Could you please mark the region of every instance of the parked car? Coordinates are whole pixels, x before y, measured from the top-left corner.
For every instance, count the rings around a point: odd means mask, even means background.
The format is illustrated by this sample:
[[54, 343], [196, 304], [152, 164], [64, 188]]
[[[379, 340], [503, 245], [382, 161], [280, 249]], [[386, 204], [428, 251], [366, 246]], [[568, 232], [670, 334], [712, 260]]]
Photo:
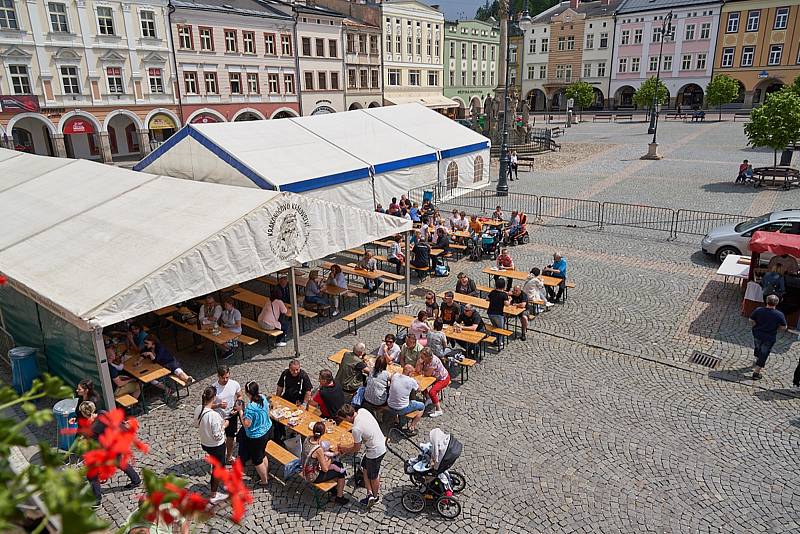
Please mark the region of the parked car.
[[[800, 209], [788, 209], [769, 213], [737, 224], [724, 225], [716, 228], [702, 238], [701, 247], [703, 252], [714, 256], [721, 263], [728, 254], [745, 255], [750, 255], [749, 242], [754, 232], [759, 231], [788, 233], [800, 235]], [[770, 255], [765, 255], [764, 259], [769, 259]]]

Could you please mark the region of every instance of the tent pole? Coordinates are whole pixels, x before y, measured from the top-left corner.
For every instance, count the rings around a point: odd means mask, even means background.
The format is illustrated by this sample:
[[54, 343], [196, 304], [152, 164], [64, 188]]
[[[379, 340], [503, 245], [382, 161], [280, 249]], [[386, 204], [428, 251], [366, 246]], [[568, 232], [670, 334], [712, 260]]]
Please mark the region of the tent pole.
[[98, 327], [92, 331], [92, 338], [97, 365], [102, 389], [103, 397], [107, 410], [112, 410], [116, 407], [116, 403], [113, 391], [113, 384], [111, 379], [107, 361], [103, 337], [102, 328]]
[[409, 306], [410, 292], [410, 261], [411, 257], [410, 242], [410, 231], [404, 232], [405, 260], [405, 281], [404, 306], [407, 307]]
[[293, 341], [295, 353], [295, 357], [299, 358], [300, 355], [299, 342], [300, 331], [299, 326], [299, 318], [296, 286], [295, 281], [295, 271], [294, 267], [289, 267], [290, 300], [292, 311], [292, 327]]

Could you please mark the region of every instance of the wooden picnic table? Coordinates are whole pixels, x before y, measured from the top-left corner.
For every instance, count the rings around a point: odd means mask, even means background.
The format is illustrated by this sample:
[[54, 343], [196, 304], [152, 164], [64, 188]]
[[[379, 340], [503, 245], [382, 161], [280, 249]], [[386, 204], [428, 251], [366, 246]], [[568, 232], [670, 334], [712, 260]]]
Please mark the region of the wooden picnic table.
[[488, 220], [481, 220], [482, 225], [487, 226], [492, 226], [497, 228], [501, 228], [507, 224], [507, 221], [501, 221], [490, 219], [486, 219]]
[[[372, 280], [375, 280], [381, 277], [378, 271], [369, 271], [365, 269], [359, 268], [357, 265], [352, 267], [346, 264], [338, 264], [344, 274], [347, 274], [361, 277]], [[323, 262], [322, 267], [329, 270], [333, 263], [329, 262]]]
[[[350, 292], [351, 290], [330, 284], [325, 284], [320, 286], [321, 292], [334, 296], [345, 294]], [[296, 275], [295, 280], [295, 285], [299, 287], [305, 287], [309, 280], [307, 276], [300, 275]], [[277, 285], [277, 278], [269, 276], [263, 276], [258, 279], [270, 285]]]
[[[420, 390], [424, 390], [432, 386], [436, 380], [434, 377], [428, 377], [420, 375], [414, 375], [413, 377], [417, 382], [419, 384]], [[328, 360], [340, 366], [344, 355], [344, 354], [350, 350], [348, 349], [340, 349], [339, 351], [329, 357]], [[387, 368], [390, 375], [397, 373], [403, 374], [403, 368], [399, 365], [392, 363], [390, 363]], [[365, 356], [364, 360], [371, 368], [374, 364], [375, 358], [370, 356]]]
[[[270, 416], [277, 424], [281, 424], [301, 435], [305, 438], [313, 436], [312, 423], [323, 421], [322, 417], [309, 410], [294, 404], [276, 395], [269, 396], [270, 406]], [[327, 421], [326, 426], [330, 431], [326, 435], [326, 440], [330, 442], [332, 446], [338, 446], [342, 445], [349, 446], [353, 445], [353, 438], [351, 432], [352, 426], [344, 423], [336, 424]], [[277, 408], [285, 408], [294, 411], [300, 411], [303, 413], [298, 416], [298, 423], [294, 426], [288, 426], [288, 418], [273, 418], [272, 411]]]
[[138, 354], [136, 354], [125, 360], [123, 364], [124, 369], [129, 375], [146, 384], [172, 374], [170, 370], [153, 361]]
[[[443, 325], [443, 331], [447, 338], [471, 344], [480, 344], [487, 335], [486, 333], [472, 330], [463, 330], [457, 331], [452, 325]], [[409, 328], [415, 317], [408, 315], [397, 314], [387, 322], [399, 328]]]
[[468, 239], [472, 237], [469, 231], [455, 231], [450, 233], [452, 234], [451, 235], [458, 238], [464, 239]]
[[[254, 307], [255, 311], [254, 315], [257, 318], [263, 308], [269, 297], [248, 290], [242, 289], [231, 295], [234, 300], [248, 304]], [[305, 319], [317, 317], [318, 313], [299, 307], [299, 316], [301, 320], [301, 328], [305, 332]], [[291, 318], [292, 314], [292, 305], [284, 303], [287, 310], [286, 316]]]
[[[233, 332], [227, 328], [219, 326], [219, 334], [214, 335], [210, 329], [198, 327], [195, 321], [188, 323], [182, 323], [170, 316], [166, 318], [167, 321], [188, 331], [212, 342], [213, 346], [213, 355], [215, 363], [218, 365], [218, 345], [235, 341], [242, 347], [242, 359], [244, 359], [244, 346], [257, 344], [258, 340], [240, 333]], [[178, 349], [177, 342], [177, 334], [176, 337], [176, 349]]]
[[498, 276], [502, 277], [509, 278], [516, 280], [526, 280], [530, 274], [525, 272], [517, 270], [511, 269], [498, 269], [495, 267], [485, 267], [481, 272], [489, 275], [490, 281], [494, 276]]
[[[489, 301], [486, 299], [460, 293], [454, 293], [453, 298], [454, 301], [462, 304], [469, 304], [482, 309], [487, 310], [489, 306]], [[525, 308], [521, 308], [514, 305], [505, 305], [503, 311], [504, 315], [516, 317], [525, 312]], [[445, 292], [439, 293], [439, 298], [443, 300]]]

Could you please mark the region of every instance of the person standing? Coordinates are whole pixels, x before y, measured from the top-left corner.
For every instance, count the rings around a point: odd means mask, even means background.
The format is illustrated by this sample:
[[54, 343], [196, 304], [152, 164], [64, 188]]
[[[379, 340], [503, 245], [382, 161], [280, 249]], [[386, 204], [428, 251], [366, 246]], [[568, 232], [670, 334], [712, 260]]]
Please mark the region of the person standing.
[[268, 483], [268, 463], [265, 459], [265, 450], [272, 425], [269, 413], [270, 405], [265, 395], [259, 393], [259, 385], [254, 382], [249, 382], [246, 388], [249, 401], [244, 408], [241, 403], [235, 406], [239, 420], [244, 428], [246, 438], [244, 442], [247, 450], [247, 458], [251, 460], [260, 479], [257, 484], [260, 487], [266, 487]]
[[496, 328], [505, 328], [505, 322], [504, 307], [510, 303], [509, 294], [505, 291], [506, 285], [505, 279], [497, 279], [495, 288], [489, 292], [487, 299], [489, 303], [487, 314], [492, 324]]
[[518, 155], [514, 149], [511, 153], [510, 157], [509, 180], [518, 179]]
[[[194, 415], [196, 424], [199, 429], [201, 448], [209, 455], [219, 461], [222, 466], [226, 464], [226, 429], [229, 424], [215, 408], [217, 392], [212, 385], [203, 390], [201, 405], [196, 408]], [[218, 491], [220, 482], [214, 475], [212, 470], [210, 486], [211, 490], [210, 503], [215, 504], [227, 498], [228, 494]]]
[[216, 392], [214, 404], [212, 408], [218, 411], [222, 417], [227, 420], [227, 426], [225, 427], [226, 447], [223, 465], [227, 463], [231, 463], [234, 443], [236, 434], [238, 430], [238, 415], [232, 411], [237, 401], [242, 400], [242, 393], [240, 384], [236, 381], [230, 378], [230, 368], [226, 365], [221, 365], [217, 371], [218, 380], [211, 385]]
[[338, 448], [340, 455], [356, 454], [363, 446], [366, 450], [361, 462], [364, 484], [367, 491], [367, 496], [358, 502], [367, 507], [371, 507], [380, 500], [380, 467], [387, 450], [385, 445], [386, 439], [373, 415], [365, 409], [361, 408], [356, 411], [351, 404], [344, 404], [337, 414], [337, 419], [347, 421], [352, 424], [352, 435], [354, 444], [350, 447], [340, 445]]
[[753, 380], [759, 380], [763, 377], [762, 372], [772, 348], [776, 340], [778, 330], [787, 330], [787, 323], [784, 314], [775, 308], [779, 302], [778, 296], [773, 294], [766, 297], [766, 306], [755, 309], [750, 317], [750, 322], [752, 326], [752, 331], [754, 339], [754, 355], [756, 360], [752, 377]]

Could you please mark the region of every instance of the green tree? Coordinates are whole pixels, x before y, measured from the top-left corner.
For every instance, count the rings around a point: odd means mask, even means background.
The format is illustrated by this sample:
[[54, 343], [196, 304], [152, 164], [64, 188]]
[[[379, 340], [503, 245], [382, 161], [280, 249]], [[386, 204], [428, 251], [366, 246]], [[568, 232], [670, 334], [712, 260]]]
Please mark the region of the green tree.
[[739, 83], [734, 79], [726, 75], [715, 75], [709, 83], [706, 90], [706, 100], [710, 106], [718, 106], [719, 112], [719, 119], [721, 122], [722, 105], [732, 102], [739, 93]]
[[791, 143], [800, 139], [800, 95], [789, 89], [784, 89], [770, 95], [762, 105], [752, 110], [749, 123], [745, 124], [744, 129], [751, 145], [755, 147], [768, 147], [773, 149], [774, 155], [774, 164], [777, 165], [777, 151], [783, 150]]
[[800, 76], [796, 77], [793, 83], [789, 88], [792, 91], [799, 95], [800, 95]]
[[583, 109], [589, 107], [594, 100], [594, 91], [592, 85], [584, 81], [575, 81], [568, 86], [565, 90], [566, 98], [571, 98], [579, 108], [582, 117], [582, 113]]
[[634, 102], [638, 107], [652, 109], [654, 95], [657, 91], [657, 99], [659, 104], [664, 104], [668, 98], [668, 92], [666, 87], [662, 81], [658, 80], [658, 85], [655, 77], [651, 77], [643, 82], [636, 91], [633, 97]]

